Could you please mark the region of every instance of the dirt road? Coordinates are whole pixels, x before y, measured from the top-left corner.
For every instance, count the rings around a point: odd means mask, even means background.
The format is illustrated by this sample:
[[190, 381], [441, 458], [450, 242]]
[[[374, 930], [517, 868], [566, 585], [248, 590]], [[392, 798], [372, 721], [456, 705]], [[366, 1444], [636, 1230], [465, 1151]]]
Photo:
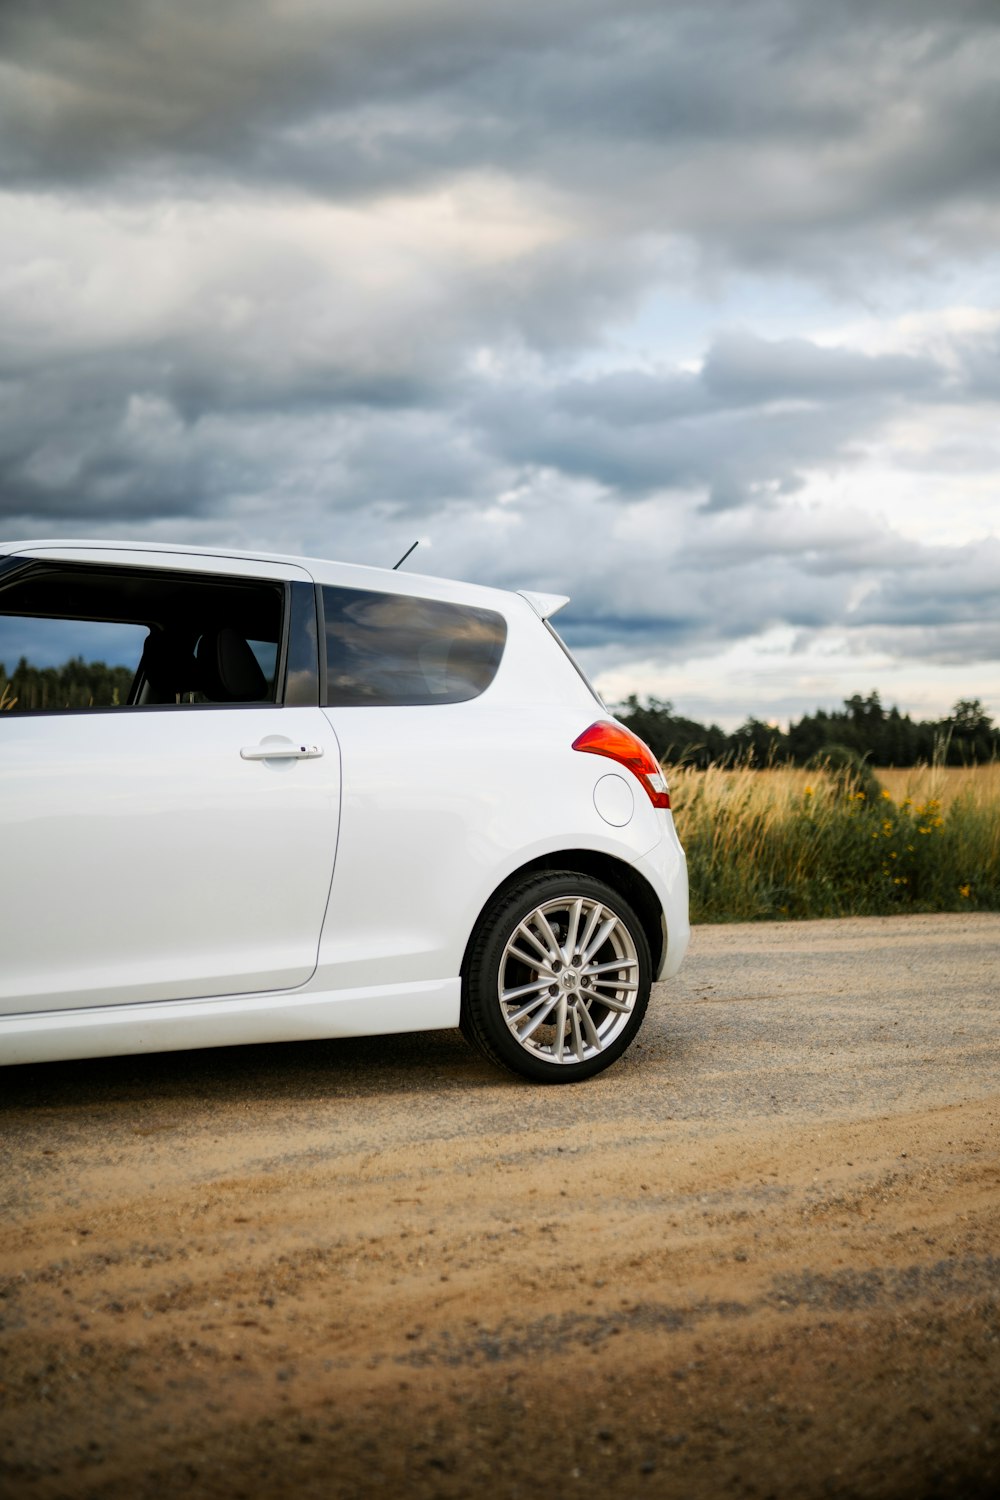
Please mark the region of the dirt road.
[[490, 1071], [453, 1035], [165, 1056], [0, 1072], [0, 1494], [6, 1497], [365, 1496], [463, 1497], [984, 1496], [1000, 1488], [1000, 916], [950, 917], [699, 929], [682, 979], [658, 990], [639, 1044], [608, 1076], [574, 1088], [538, 1089]]

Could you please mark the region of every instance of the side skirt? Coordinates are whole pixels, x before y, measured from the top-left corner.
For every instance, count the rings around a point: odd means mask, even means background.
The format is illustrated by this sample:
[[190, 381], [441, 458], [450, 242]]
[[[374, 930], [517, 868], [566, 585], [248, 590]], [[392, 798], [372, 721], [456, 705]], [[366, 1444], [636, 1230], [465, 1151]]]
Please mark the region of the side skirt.
[[31, 1013], [0, 1018], [0, 1065], [30, 1063], [248, 1044], [391, 1034], [458, 1027], [462, 981], [457, 978], [347, 991], [280, 992], [218, 998], [97, 1007], [83, 1010]]

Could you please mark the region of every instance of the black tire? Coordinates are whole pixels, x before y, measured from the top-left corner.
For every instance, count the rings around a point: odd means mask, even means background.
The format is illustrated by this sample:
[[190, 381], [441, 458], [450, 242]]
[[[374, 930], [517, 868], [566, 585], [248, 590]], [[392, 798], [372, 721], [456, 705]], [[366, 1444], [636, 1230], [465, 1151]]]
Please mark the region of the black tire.
[[499, 895], [480, 921], [464, 977], [461, 1027], [466, 1038], [490, 1060], [532, 1080], [549, 1083], [575, 1083], [603, 1071], [624, 1053], [641, 1026], [650, 995], [652, 963], [646, 933], [628, 901], [602, 881], [571, 870], [534, 875]]

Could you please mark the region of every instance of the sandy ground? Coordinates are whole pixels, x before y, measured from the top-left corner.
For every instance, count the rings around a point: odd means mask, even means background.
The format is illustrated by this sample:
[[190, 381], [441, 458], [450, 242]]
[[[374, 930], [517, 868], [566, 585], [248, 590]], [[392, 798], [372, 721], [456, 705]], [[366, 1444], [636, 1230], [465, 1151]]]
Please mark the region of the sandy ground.
[[7, 1070], [0, 1075], [0, 1492], [4, 1497], [349, 1496], [984, 1496], [1000, 1489], [1000, 1039], [1000, 917], [947, 917], [699, 929], [682, 978], [659, 988], [639, 1042], [611, 1074], [575, 1088], [541, 1089], [492, 1072], [454, 1034], [153, 1057]]

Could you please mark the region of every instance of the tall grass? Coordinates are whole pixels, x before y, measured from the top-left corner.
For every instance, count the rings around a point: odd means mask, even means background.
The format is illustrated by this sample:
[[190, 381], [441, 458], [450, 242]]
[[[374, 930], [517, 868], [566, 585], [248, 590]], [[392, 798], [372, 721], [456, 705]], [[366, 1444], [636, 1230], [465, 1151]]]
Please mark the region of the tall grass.
[[913, 802], [938, 801], [946, 811], [957, 797], [964, 797], [983, 810], [992, 809], [993, 815], [1000, 811], [1000, 761], [969, 767], [919, 765], [912, 768], [879, 769], [877, 773], [878, 780], [897, 803], [907, 797]]
[[933, 768], [879, 774], [885, 781], [786, 768], [761, 770], [751, 768], [667, 769], [675, 818], [688, 858], [693, 920], [700, 922], [887, 914], [904, 911], [1000, 910], [1000, 765], [962, 771]]

